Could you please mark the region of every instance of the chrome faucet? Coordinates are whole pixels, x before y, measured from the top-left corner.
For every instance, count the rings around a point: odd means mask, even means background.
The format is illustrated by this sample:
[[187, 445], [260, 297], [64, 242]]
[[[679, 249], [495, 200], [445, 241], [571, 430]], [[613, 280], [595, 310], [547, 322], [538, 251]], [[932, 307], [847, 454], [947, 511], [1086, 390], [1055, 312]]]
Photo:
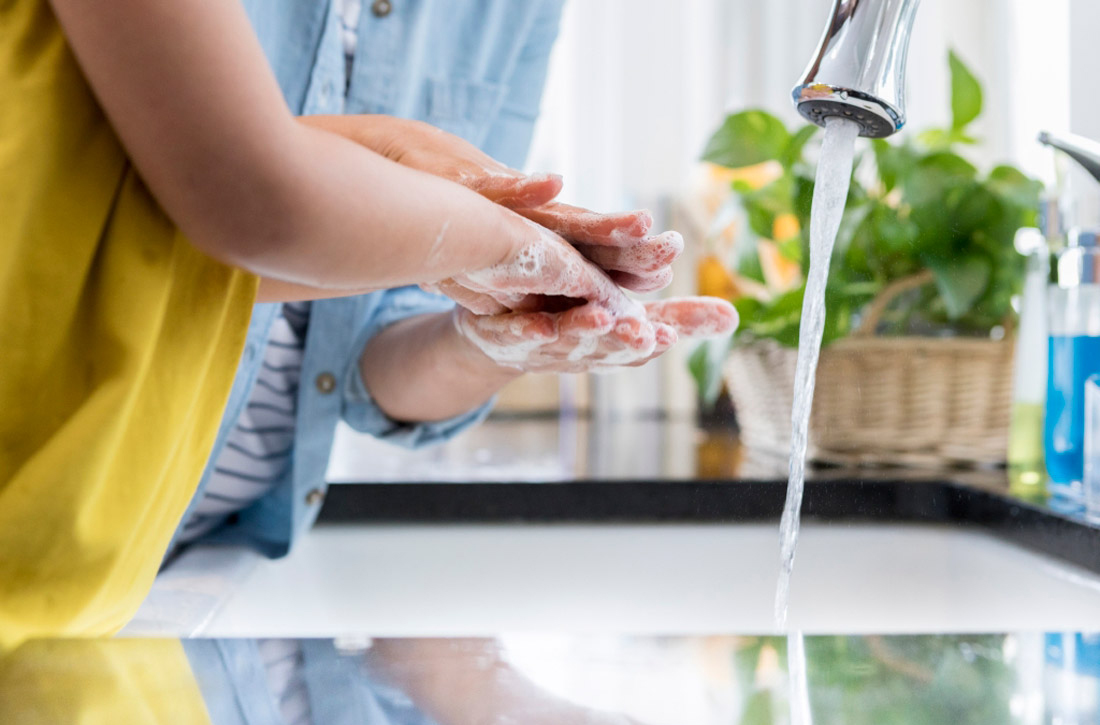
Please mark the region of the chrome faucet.
[[859, 124], [861, 136], [876, 138], [887, 137], [901, 129], [905, 122], [905, 66], [912, 27], [919, 0], [834, 0], [832, 12], [816, 52], [792, 93], [796, 108], [806, 119], [823, 126], [826, 118], [837, 116], [847, 118]]
[[1093, 176], [1096, 180], [1100, 182], [1100, 143], [1091, 140], [1081, 136], [1065, 134], [1060, 136], [1043, 130], [1037, 138], [1040, 143], [1062, 151], [1072, 158]]

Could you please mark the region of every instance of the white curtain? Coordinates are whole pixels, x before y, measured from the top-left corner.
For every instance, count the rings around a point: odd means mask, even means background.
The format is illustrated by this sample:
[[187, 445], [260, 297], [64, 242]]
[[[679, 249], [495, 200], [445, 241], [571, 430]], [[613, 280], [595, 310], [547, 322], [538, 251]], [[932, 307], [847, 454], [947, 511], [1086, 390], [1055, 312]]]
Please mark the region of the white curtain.
[[[818, 41], [831, 0], [571, 0], [567, 4], [530, 166], [565, 173], [568, 199], [603, 209], [653, 201], [681, 189], [707, 138], [728, 110], [757, 105], [780, 114], [792, 123], [798, 120], [789, 103], [789, 92]], [[1039, 128], [1069, 129], [1070, 5], [1075, 5], [1081, 74], [1095, 75], [1097, 47], [1091, 15], [1100, 15], [1100, 2], [1087, 0], [921, 0], [910, 53], [908, 112], [911, 130], [947, 122], [949, 112], [946, 52], [954, 47], [985, 83], [986, 111], [976, 130], [986, 141], [978, 161], [1015, 160], [1037, 174], [1049, 175], [1049, 157], [1033, 141]], [[1089, 108], [1076, 114], [1083, 118], [1100, 117]]]

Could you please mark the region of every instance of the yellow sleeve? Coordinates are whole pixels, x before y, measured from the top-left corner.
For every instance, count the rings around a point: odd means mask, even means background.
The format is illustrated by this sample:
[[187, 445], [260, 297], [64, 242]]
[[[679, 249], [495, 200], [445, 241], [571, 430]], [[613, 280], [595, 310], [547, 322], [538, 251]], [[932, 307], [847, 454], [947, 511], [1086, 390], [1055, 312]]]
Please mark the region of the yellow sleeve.
[[76, 64], [46, 0], [12, 0], [0, 4], [0, 232], [0, 652], [34, 636], [110, 635], [130, 618], [148, 591], [174, 530], [194, 492], [213, 442], [245, 339], [257, 283], [256, 278], [202, 256], [179, 233], [135, 173]]
[[211, 725], [203, 697], [181, 644], [173, 640], [39, 640], [26, 643], [8, 655], [0, 658], [0, 710], [4, 715], [4, 722], [22, 725]]

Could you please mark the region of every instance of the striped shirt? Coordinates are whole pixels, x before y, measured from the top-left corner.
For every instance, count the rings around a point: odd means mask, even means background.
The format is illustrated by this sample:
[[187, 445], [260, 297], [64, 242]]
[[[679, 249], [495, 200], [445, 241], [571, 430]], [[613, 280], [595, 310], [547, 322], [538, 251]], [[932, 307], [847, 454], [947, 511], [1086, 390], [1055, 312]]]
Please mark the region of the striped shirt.
[[280, 314], [273, 324], [262, 365], [248, 403], [227, 438], [223, 449], [217, 458], [206, 489], [179, 537], [180, 543], [193, 541], [221, 525], [232, 515], [247, 508], [268, 493], [287, 471], [291, 463], [294, 438], [298, 388], [309, 312], [309, 302], [285, 303]]

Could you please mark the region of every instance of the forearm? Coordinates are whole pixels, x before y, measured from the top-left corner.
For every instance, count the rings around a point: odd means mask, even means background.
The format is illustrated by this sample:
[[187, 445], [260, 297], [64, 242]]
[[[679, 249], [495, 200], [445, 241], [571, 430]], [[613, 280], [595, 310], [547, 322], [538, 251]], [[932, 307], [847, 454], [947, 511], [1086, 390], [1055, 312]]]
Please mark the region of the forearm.
[[441, 279], [498, 262], [532, 234], [519, 219], [462, 187], [398, 165], [349, 140], [297, 123], [288, 110], [244, 14], [236, 3], [214, 4], [193, 0], [159, 4], [145, 0], [104, 0], [92, 4], [69, 0], [53, 0], [53, 5], [89, 83], [139, 172], [163, 207], [196, 246], [216, 258], [269, 277], [320, 288], [362, 289]]
[[520, 375], [520, 371], [496, 364], [459, 335], [452, 320], [452, 312], [411, 317], [384, 329], [367, 344], [359, 360], [363, 382], [378, 406], [392, 419], [409, 422], [428, 422], [448, 419], [482, 405], [506, 384]]
[[544, 690], [519, 671], [504, 658], [500, 643], [495, 639], [374, 639], [367, 655], [367, 667], [374, 677], [400, 690], [427, 716], [442, 725], [483, 725], [487, 723], [521, 723], [528, 725], [636, 725], [634, 721], [621, 716], [604, 714], [575, 705]]
[[284, 219], [282, 240], [253, 251], [248, 261], [251, 269], [267, 276], [317, 288], [374, 289], [441, 280], [500, 263], [538, 235], [522, 218], [457, 184], [395, 163], [351, 141], [326, 132], [299, 125], [300, 146], [286, 156], [283, 177], [292, 188], [275, 195], [283, 208], [271, 211]]

